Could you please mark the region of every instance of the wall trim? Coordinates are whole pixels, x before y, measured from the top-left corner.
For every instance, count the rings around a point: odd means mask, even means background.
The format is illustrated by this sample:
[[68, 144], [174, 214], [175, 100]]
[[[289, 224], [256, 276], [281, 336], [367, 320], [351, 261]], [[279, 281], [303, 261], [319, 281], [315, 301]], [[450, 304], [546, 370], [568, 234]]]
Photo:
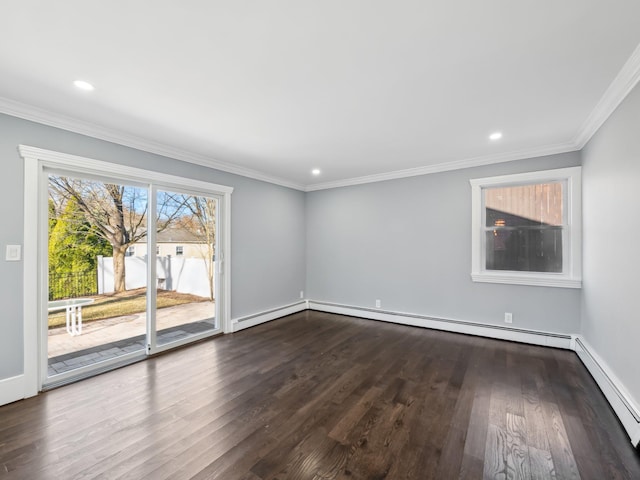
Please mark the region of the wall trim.
[[420, 327], [491, 338], [564, 349], [571, 349], [572, 335], [524, 329], [459, 320], [442, 318], [411, 313], [399, 312], [310, 300], [308, 309], [394, 323]]
[[524, 149], [516, 151], [481, 156], [447, 162], [329, 182], [304, 185], [248, 168], [216, 160], [207, 156], [180, 148], [74, 118], [0, 96], [0, 112], [5, 114], [147, 152], [282, 186], [307, 192], [370, 183], [468, 168], [581, 150], [640, 80], [640, 44], [632, 54], [584, 122], [572, 140], [562, 143]]
[[[471, 277], [474, 282], [480, 282], [569, 288], [581, 288], [581, 276], [582, 240], [581, 235], [582, 209], [581, 205], [582, 199], [581, 191], [582, 167], [578, 166], [481, 178], [470, 179], [472, 201], [471, 224], [472, 239], [471, 237], [472, 254]], [[486, 230], [484, 210], [483, 192], [485, 188], [509, 186], [530, 183], [544, 183], [550, 181], [563, 183], [563, 202], [567, 205], [563, 208], [562, 223], [562, 245], [563, 254], [562, 271], [558, 273], [532, 272], [513, 272], [485, 269], [485, 234]]]
[[575, 351], [580, 359], [594, 379], [598, 385], [616, 414], [630, 438], [633, 445], [640, 446], [640, 408], [638, 404], [627, 391], [623, 384], [612, 371], [608, 364], [603, 360], [583, 337], [579, 335], [575, 337]]
[[0, 380], [0, 406], [23, 399], [31, 395], [27, 395], [25, 389], [25, 379], [23, 374]]
[[249, 315], [233, 319], [231, 323], [232, 327], [231, 331], [235, 332], [264, 323], [272, 320], [303, 311], [308, 309], [308, 302], [305, 300], [302, 301]]
[[163, 173], [152, 170], [129, 166], [107, 161], [50, 150], [21, 144], [18, 148], [18, 152], [23, 159], [32, 159], [44, 163], [47, 167], [72, 169], [76, 172], [93, 174], [97, 172], [117, 178], [129, 179], [131, 177], [139, 177], [143, 179], [152, 181], [160, 186], [170, 185], [177, 185], [196, 192], [210, 193], [212, 189], [221, 194], [231, 194], [235, 188], [227, 186], [176, 175]]
[[484, 273], [471, 273], [472, 281], [484, 283], [509, 284], [516, 285], [541, 286], [549, 287], [570, 288], [578, 289], [582, 288], [582, 281], [580, 278], [576, 279], [556, 278], [550, 275], [547, 278], [521, 275], [520, 276], [512, 275], [504, 275], [482, 272]]
[[0, 112], [5, 114], [117, 144], [143, 151], [234, 174], [306, 192], [397, 179], [443, 172], [550, 155], [575, 151], [579, 149], [574, 142], [568, 142], [504, 153], [487, 155], [400, 170], [330, 182], [304, 185], [248, 168], [219, 161], [206, 156], [109, 128], [53, 112], [4, 97], [0, 97]]
[[631, 443], [636, 447], [640, 446], [640, 407], [608, 365], [580, 335], [572, 335], [478, 323], [467, 321], [433, 317], [418, 314], [398, 312], [365, 307], [309, 300], [309, 309], [313, 310], [393, 323], [485, 337], [570, 350], [575, 351], [602, 391], [630, 438]]
[[196, 153], [120, 131], [77, 119], [3, 97], [0, 97], [0, 112], [9, 115], [109, 142], [174, 159], [211, 168], [225, 172], [298, 190], [304, 191], [304, 186], [287, 180], [248, 168], [219, 161], [204, 155]]
[[622, 102], [640, 80], [640, 46], [639, 44], [610, 85], [583, 124], [576, 135], [573, 142], [576, 146], [576, 150], [581, 150]]
[[231, 289], [231, 195], [234, 188], [179, 176], [162, 173], [23, 145], [19, 145], [18, 150], [24, 161], [24, 204], [23, 295], [24, 363], [25, 390], [29, 396], [35, 395], [41, 390], [46, 379], [47, 367], [46, 342], [41, 341], [46, 335], [46, 323], [40, 320], [46, 317], [46, 293], [47, 287], [46, 260], [47, 230], [42, 225], [46, 226], [47, 168], [82, 174], [104, 175], [117, 180], [141, 182], [154, 193], [156, 187], [176, 189], [187, 194], [212, 196], [218, 199], [218, 225], [222, 225], [222, 232], [218, 238], [218, 257], [219, 281], [216, 288], [217, 313], [220, 317], [221, 327], [226, 329], [230, 319]]
[[570, 152], [580, 149], [572, 142], [562, 143], [510, 152], [480, 156], [413, 168], [358, 177], [342, 180], [307, 185], [305, 190], [307, 192], [349, 186], [431, 174], [502, 163]]
[[[606, 363], [582, 336], [485, 324], [475, 322], [435, 317], [412, 313], [400, 312], [311, 300], [305, 300], [238, 318], [231, 320], [232, 333], [289, 315], [307, 310], [312, 310], [392, 323], [517, 342], [575, 351], [578, 356], [596, 382], [629, 436], [632, 444], [636, 447], [640, 446], [640, 408], [621, 382]], [[32, 395], [26, 391], [24, 374], [0, 380], [0, 406]]]

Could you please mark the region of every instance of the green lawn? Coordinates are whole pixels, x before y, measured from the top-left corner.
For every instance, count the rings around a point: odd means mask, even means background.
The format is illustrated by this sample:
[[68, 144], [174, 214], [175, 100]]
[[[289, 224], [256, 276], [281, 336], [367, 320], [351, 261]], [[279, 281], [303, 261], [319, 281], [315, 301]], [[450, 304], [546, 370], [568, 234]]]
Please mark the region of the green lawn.
[[[116, 294], [109, 294], [87, 297], [95, 299], [93, 303], [82, 308], [82, 317], [83, 323], [115, 317], [129, 315], [146, 311], [146, 289], [142, 288], [128, 291]], [[157, 290], [157, 309], [189, 303], [208, 301], [208, 298], [174, 292], [175, 291]], [[48, 317], [49, 328], [54, 328], [66, 325], [66, 316], [65, 311], [59, 311], [57, 312], [51, 312]]]

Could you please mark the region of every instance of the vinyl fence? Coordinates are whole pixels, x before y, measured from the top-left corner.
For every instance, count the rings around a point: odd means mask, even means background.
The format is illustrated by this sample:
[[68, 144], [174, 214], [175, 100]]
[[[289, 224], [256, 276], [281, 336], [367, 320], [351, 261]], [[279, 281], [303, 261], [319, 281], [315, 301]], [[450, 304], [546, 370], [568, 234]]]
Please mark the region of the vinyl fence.
[[[156, 284], [158, 288], [205, 297], [209, 298], [209, 288], [207, 264], [204, 259], [166, 256], [156, 258]], [[147, 255], [139, 257], [135, 256], [125, 257], [125, 285], [127, 290], [139, 288], [147, 286]], [[98, 256], [97, 290], [99, 294], [112, 293], [114, 289], [113, 258]]]

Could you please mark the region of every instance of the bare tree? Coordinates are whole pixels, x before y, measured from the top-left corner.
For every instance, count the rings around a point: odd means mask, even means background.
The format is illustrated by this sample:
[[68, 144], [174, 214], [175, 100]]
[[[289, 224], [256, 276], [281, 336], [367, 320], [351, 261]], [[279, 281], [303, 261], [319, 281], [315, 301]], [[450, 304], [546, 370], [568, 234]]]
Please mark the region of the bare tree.
[[[114, 282], [115, 293], [125, 291], [125, 255], [128, 247], [146, 237], [147, 231], [147, 213], [148, 207], [147, 190], [143, 188], [107, 183], [92, 180], [50, 175], [49, 180], [50, 196], [55, 198], [57, 204], [73, 198], [88, 222], [94, 227], [97, 234], [108, 241], [113, 250]], [[159, 196], [156, 226], [158, 232], [165, 229], [184, 212], [184, 203], [174, 195], [166, 194]]]
[[216, 200], [208, 197], [183, 195], [182, 201], [186, 208], [191, 214], [192, 222], [190, 222], [188, 227], [191, 232], [202, 244], [206, 245], [206, 250], [202, 253], [206, 265], [209, 287], [210, 299], [214, 300], [215, 293], [214, 276], [214, 268], [216, 237]]

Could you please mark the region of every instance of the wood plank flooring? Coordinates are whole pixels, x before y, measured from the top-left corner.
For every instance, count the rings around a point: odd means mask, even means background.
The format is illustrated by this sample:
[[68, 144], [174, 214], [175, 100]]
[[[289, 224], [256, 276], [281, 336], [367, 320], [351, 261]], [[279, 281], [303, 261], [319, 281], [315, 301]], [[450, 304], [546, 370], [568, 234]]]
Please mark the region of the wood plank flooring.
[[303, 312], [237, 333], [217, 338], [21, 401], [0, 408], [0, 479], [222, 479], [226, 480], [351, 479], [640, 479], [640, 455], [634, 450], [597, 386], [573, 352], [473, 337], [315, 312]]

